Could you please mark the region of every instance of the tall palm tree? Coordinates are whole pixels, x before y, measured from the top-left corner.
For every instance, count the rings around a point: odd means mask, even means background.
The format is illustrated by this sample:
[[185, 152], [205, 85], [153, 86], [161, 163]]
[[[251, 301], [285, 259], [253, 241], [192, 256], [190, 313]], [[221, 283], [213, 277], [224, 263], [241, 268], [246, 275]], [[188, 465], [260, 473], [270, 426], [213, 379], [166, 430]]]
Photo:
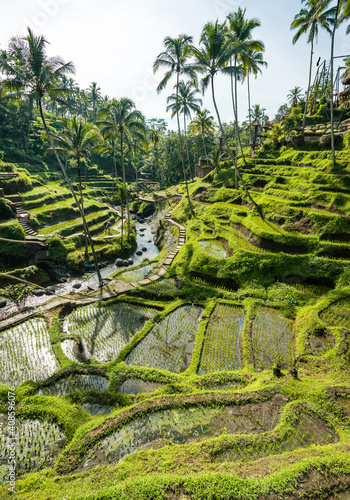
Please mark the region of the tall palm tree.
[[[56, 86], [60, 78], [65, 74], [74, 73], [74, 66], [71, 62], [66, 63], [59, 57], [48, 57], [46, 51], [47, 42], [43, 35], [35, 36], [31, 29], [28, 27], [28, 34], [23, 37], [15, 37], [11, 39], [9, 49], [5, 54], [1, 52], [0, 61], [0, 68], [5, 75], [4, 86], [18, 92], [37, 103], [44, 128], [48, 139], [64, 177], [71, 191], [73, 197], [82, 217], [85, 231], [88, 236], [91, 248], [93, 244], [80, 203], [71, 184], [64, 166], [56, 150], [52, 136], [46, 122], [43, 107], [43, 102], [45, 98], [53, 99], [60, 95], [60, 89]], [[97, 260], [95, 260], [95, 266], [100, 286], [103, 284], [102, 278], [98, 267]]]
[[[194, 66], [190, 62], [191, 48], [193, 40], [193, 37], [181, 33], [177, 38], [166, 37], [164, 41], [165, 50], [158, 55], [153, 66], [154, 73], [158, 71], [161, 67], [166, 69], [165, 75], [158, 86], [157, 91], [159, 93], [165, 88], [172, 76], [176, 75], [176, 94], [178, 95], [180, 76], [183, 75], [190, 77], [193, 82], [196, 82], [196, 75]], [[179, 116], [179, 112], [176, 113], [180, 146], [180, 150], [183, 173], [188, 201], [191, 215], [194, 215], [193, 209], [191, 203], [189, 193], [185, 167], [181, 132]]]
[[190, 81], [186, 83], [182, 80], [179, 83], [179, 87], [176, 93], [171, 95], [167, 99], [168, 107], [167, 105], [166, 111], [172, 110], [171, 116], [174, 117], [178, 113], [183, 114], [184, 118], [184, 131], [187, 156], [189, 172], [193, 179], [193, 174], [191, 174], [191, 166], [189, 157], [189, 153], [187, 135], [186, 117], [191, 118], [191, 112], [200, 112], [200, 105], [202, 105], [202, 101], [200, 98], [196, 98], [197, 90], [195, 86]]
[[[98, 130], [95, 125], [77, 119], [75, 114], [72, 119], [62, 118], [61, 119], [62, 128], [58, 134], [52, 133], [52, 136], [56, 151], [67, 157], [71, 156], [77, 161], [78, 179], [80, 198], [80, 204], [82, 213], [85, 217], [84, 208], [84, 204], [81, 179], [81, 159], [87, 157], [101, 145], [101, 137]], [[88, 258], [88, 238], [85, 232], [85, 257]], [[94, 256], [93, 245], [91, 249]]]
[[[132, 137], [142, 142], [145, 141], [145, 121], [142, 113], [135, 109], [135, 103], [130, 99], [125, 97], [118, 100], [113, 100], [110, 106], [110, 112], [113, 116], [113, 121], [99, 121], [103, 133], [116, 131], [119, 143], [122, 166], [123, 184], [126, 191], [125, 158], [125, 148], [128, 147], [131, 151], [131, 139]], [[126, 204], [128, 224], [128, 242], [130, 239], [130, 219], [128, 199], [126, 198]]]
[[205, 141], [205, 135], [211, 134], [215, 132], [214, 122], [213, 121], [213, 117], [208, 113], [210, 112], [206, 109], [202, 110], [198, 110], [196, 117], [191, 121], [189, 125], [189, 129], [190, 135], [196, 135], [200, 134], [202, 138], [205, 156], [207, 156], [207, 153]]
[[[239, 79], [243, 79], [249, 67], [254, 67], [254, 63], [252, 58], [255, 53], [262, 53], [265, 49], [263, 42], [252, 38], [252, 31], [261, 25], [261, 21], [256, 18], [249, 19], [245, 18], [246, 9], [242, 10], [239, 6], [237, 12], [231, 13], [226, 17], [228, 24], [226, 29], [227, 33], [227, 37], [232, 47], [232, 53], [234, 70], [231, 74], [231, 91], [234, 113], [236, 140], [236, 156], [237, 154], [237, 142], [241, 151], [242, 157], [245, 163], [245, 158], [239, 135], [238, 106], [238, 101], [237, 84]], [[255, 66], [256, 70], [258, 66], [256, 62]], [[234, 92], [233, 89], [233, 78], [234, 80]]]
[[88, 89], [89, 93], [88, 99], [92, 106], [92, 119], [96, 121], [97, 109], [97, 105], [101, 100], [102, 99], [101, 92], [100, 93], [101, 89], [100, 86], [99, 88], [96, 82], [92, 82], [89, 87]]
[[251, 202], [253, 203], [261, 217], [263, 217], [261, 209], [252, 198], [244, 183], [232, 154], [231, 150], [228, 145], [226, 137], [217, 105], [215, 95], [214, 78], [218, 73], [231, 74], [234, 68], [226, 65], [232, 55], [232, 46], [227, 38], [224, 27], [216, 21], [215, 23], [207, 23], [204, 27], [201, 35], [199, 48], [193, 47], [192, 51], [197, 63], [197, 70], [205, 75], [201, 81], [201, 86], [204, 93], [210, 83], [213, 103], [216, 113], [221, 133], [228, 153], [235, 168], [236, 175]]
[[308, 105], [310, 93], [312, 73], [312, 69], [314, 49], [314, 44], [318, 37], [319, 27], [324, 28], [329, 34], [333, 34], [330, 25], [334, 21], [335, 8], [333, 7], [327, 10], [321, 11], [319, 8], [319, 0], [308, 0], [307, 7], [300, 10], [300, 12], [295, 16], [291, 25], [291, 29], [297, 30], [293, 38], [293, 45], [297, 42], [303, 34], [308, 34], [307, 43], [310, 43], [311, 47], [308, 84], [306, 94], [302, 128], [302, 134], [304, 134], [305, 124]]
[[252, 137], [252, 119], [250, 115], [251, 104], [250, 87], [250, 74], [254, 75], [256, 79], [258, 74], [262, 72], [262, 67], [267, 67], [267, 63], [263, 59], [263, 53], [260, 51], [252, 50], [248, 49], [248, 54], [244, 61], [243, 70], [243, 76], [242, 83], [247, 78], [248, 102], [248, 114], [249, 128], [249, 132], [250, 140]]
[[301, 103], [303, 93], [302, 88], [298, 86], [296, 86], [292, 89], [288, 91], [290, 92], [287, 94], [287, 98], [289, 102], [289, 103], [292, 107], [296, 107], [297, 106], [300, 101]]

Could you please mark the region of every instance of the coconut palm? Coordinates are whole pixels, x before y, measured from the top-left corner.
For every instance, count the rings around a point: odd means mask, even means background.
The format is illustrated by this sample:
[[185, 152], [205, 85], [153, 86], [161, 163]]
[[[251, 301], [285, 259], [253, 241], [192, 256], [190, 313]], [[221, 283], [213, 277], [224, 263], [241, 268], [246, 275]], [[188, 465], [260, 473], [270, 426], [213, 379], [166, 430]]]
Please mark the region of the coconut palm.
[[303, 92], [301, 88], [302, 87], [296, 86], [292, 89], [288, 91], [290, 92], [287, 94], [287, 98], [289, 102], [289, 103], [292, 107], [296, 107], [298, 104], [302, 99]]
[[[192, 37], [181, 33], [177, 38], [166, 37], [164, 41], [165, 50], [158, 55], [154, 63], [153, 68], [154, 72], [156, 72], [161, 68], [165, 68], [166, 70], [165, 74], [158, 86], [157, 91], [159, 93], [165, 88], [172, 76], [176, 76], [176, 94], [178, 95], [180, 76], [182, 75], [190, 77], [194, 83], [196, 80], [196, 75], [194, 66], [190, 63], [191, 47], [193, 41]], [[190, 199], [184, 161], [183, 149], [180, 124], [179, 115], [178, 110], [176, 113], [180, 146], [180, 150], [183, 173], [188, 201], [191, 215], [194, 215]]]
[[202, 110], [198, 110], [196, 117], [190, 122], [189, 127], [189, 131], [190, 135], [194, 135], [195, 136], [200, 134], [202, 138], [205, 156], [207, 156], [206, 146], [205, 141], [205, 135], [211, 134], [215, 132], [214, 122], [213, 121], [213, 117], [208, 113], [210, 112], [206, 109]]
[[319, 27], [324, 28], [330, 35], [332, 32], [330, 26], [333, 22], [335, 13], [335, 8], [333, 7], [327, 10], [322, 11], [318, 8], [319, 0], [308, 0], [307, 7], [302, 9], [295, 17], [291, 25], [291, 29], [297, 30], [297, 31], [293, 38], [293, 45], [297, 42], [303, 34], [308, 34], [307, 43], [310, 43], [311, 47], [308, 84], [307, 88], [304, 111], [302, 129], [302, 133], [304, 134], [305, 123], [310, 93], [312, 72], [312, 68], [314, 49], [314, 44], [318, 37]]
[[123, 233], [124, 227], [123, 229], [124, 223], [124, 207], [127, 201], [127, 191], [125, 187], [122, 183], [118, 183], [117, 186], [118, 189], [117, 194], [117, 198], [120, 202], [121, 206], [121, 249], [123, 249]]
[[[61, 94], [60, 89], [57, 85], [61, 77], [66, 74], [74, 73], [74, 66], [71, 62], [66, 63], [59, 57], [48, 57], [46, 51], [47, 40], [41, 35], [36, 37], [29, 27], [28, 34], [23, 37], [15, 37], [11, 39], [8, 51], [0, 54], [0, 68], [5, 76], [4, 83], [5, 87], [22, 94], [32, 101], [37, 103], [44, 128], [48, 139], [64, 177], [71, 191], [73, 197], [82, 217], [85, 231], [88, 236], [91, 248], [93, 249], [93, 245], [90, 233], [87, 226], [84, 214], [75, 193], [63, 164], [55, 148], [54, 142], [46, 121], [43, 109], [43, 103], [45, 99], [54, 99]], [[93, 252], [96, 271], [100, 285], [103, 284], [94, 250]]]
[[226, 35], [224, 27], [216, 21], [215, 23], [207, 23], [204, 27], [201, 35], [199, 48], [193, 47], [192, 51], [197, 63], [197, 68], [199, 72], [205, 74], [201, 81], [201, 86], [204, 93], [211, 83], [212, 98], [220, 129], [227, 151], [234, 166], [236, 175], [240, 181], [248, 197], [262, 217], [261, 210], [251, 196], [244, 183], [232, 154], [231, 150], [228, 146], [227, 139], [223, 127], [216, 101], [214, 81], [215, 75], [221, 73], [230, 75], [235, 69], [226, 65], [232, 55], [232, 47]]
[[251, 107], [250, 86], [250, 74], [254, 75], [257, 79], [257, 75], [262, 72], [262, 67], [267, 67], [267, 63], [263, 59], [263, 53], [259, 51], [253, 50], [248, 50], [248, 54], [244, 61], [243, 70], [243, 77], [242, 82], [247, 78], [248, 102], [248, 110], [249, 132], [250, 140], [252, 137], [252, 118], [250, 114]]
[[185, 140], [187, 155], [188, 165], [190, 174], [193, 178], [193, 174], [191, 175], [191, 167], [190, 162], [187, 135], [186, 117], [191, 118], [191, 112], [196, 112], [200, 111], [200, 105], [202, 105], [202, 101], [200, 98], [196, 98], [197, 90], [193, 84], [190, 81], [186, 83], [181, 80], [179, 83], [179, 87], [176, 93], [171, 95], [167, 99], [168, 107], [167, 105], [166, 111], [171, 111], [171, 116], [174, 117], [178, 113], [183, 114], [184, 118], [184, 130]]
[[[77, 119], [76, 114], [71, 119], [61, 118], [61, 122], [62, 128], [58, 134], [52, 133], [53, 140], [56, 151], [60, 154], [67, 157], [71, 156], [76, 160], [77, 164], [81, 211], [84, 216], [84, 204], [81, 179], [81, 159], [87, 157], [101, 145], [101, 137], [98, 130], [95, 125]], [[88, 258], [88, 238], [86, 233], [85, 236], [85, 257]], [[94, 252], [93, 246], [91, 251]], [[48, 149], [52, 151], [52, 147]]]
[[89, 87], [88, 89], [89, 93], [88, 98], [92, 106], [92, 120], [96, 120], [97, 109], [97, 105], [101, 100], [102, 99], [101, 92], [100, 93], [101, 89], [100, 86], [99, 88], [96, 82], [92, 82]]
[[[102, 133], [112, 133], [117, 132], [116, 136], [119, 142], [119, 149], [121, 157], [122, 166], [123, 184], [126, 191], [125, 158], [125, 148], [128, 147], [131, 151], [131, 138], [135, 138], [137, 140], [142, 142], [145, 141], [145, 123], [144, 118], [141, 112], [135, 109], [135, 103], [130, 99], [125, 97], [118, 100], [114, 99], [109, 107], [108, 115], [114, 118], [106, 121], [100, 120], [99, 123]], [[126, 205], [128, 225], [128, 232], [127, 237], [129, 243], [130, 237], [130, 219], [128, 199], [126, 197]]]
[[[239, 78], [243, 81], [245, 76], [249, 73], [250, 69], [254, 68], [254, 71], [258, 72], [259, 65], [256, 57], [256, 53], [262, 53], [265, 49], [263, 42], [252, 38], [252, 31], [261, 25], [261, 21], [256, 18], [249, 19], [245, 18], [246, 9], [242, 10], [239, 6], [237, 12], [229, 14], [226, 19], [228, 24], [226, 29], [227, 37], [232, 48], [231, 62], [233, 60], [234, 71], [231, 72], [231, 94], [234, 113], [236, 139], [236, 156], [238, 142], [239, 144], [243, 160], [245, 163], [245, 158], [239, 135], [238, 104], [237, 85]], [[233, 88], [233, 79], [234, 81], [234, 91]]]

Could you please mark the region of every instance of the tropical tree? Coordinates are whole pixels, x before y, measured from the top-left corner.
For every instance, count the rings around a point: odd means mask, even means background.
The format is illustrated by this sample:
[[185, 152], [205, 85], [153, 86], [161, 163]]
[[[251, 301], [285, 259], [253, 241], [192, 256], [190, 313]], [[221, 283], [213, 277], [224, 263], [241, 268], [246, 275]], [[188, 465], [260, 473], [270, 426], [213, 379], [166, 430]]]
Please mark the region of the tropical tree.
[[333, 23], [335, 14], [335, 8], [333, 7], [327, 10], [321, 11], [319, 7], [319, 0], [308, 0], [307, 7], [302, 9], [295, 17], [291, 25], [291, 29], [297, 30], [293, 38], [293, 45], [297, 42], [303, 34], [307, 34], [307, 43], [310, 43], [311, 47], [308, 84], [306, 94], [302, 128], [302, 132], [304, 135], [305, 124], [311, 86], [312, 70], [314, 47], [314, 43], [318, 40], [319, 27], [324, 28], [329, 34], [333, 34], [330, 25]]
[[123, 240], [124, 220], [124, 209], [125, 205], [127, 202], [127, 191], [125, 187], [122, 183], [118, 183], [117, 186], [118, 190], [117, 194], [117, 198], [120, 202], [121, 206], [121, 249], [123, 249]]
[[215, 172], [217, 172], [220, 170], [221, 164], [223, 161], [227, 161], [228, 159], [225, 155], [225, 153], [219, 148], [215, 148], [208, 156], [208, 157], [212, 166], [214, 167]]
[[[188, 76], [195, 84], [196, 80], [196, 74], [194, 65], [190, 63], [191, 49], [193, 38], [185, 34], [181, 34], [176, 38], [166, 37], [164, 41], [165, 50], [158, 55], [154, 63], [153, 68], [154, 72], [156, 72], [161, 68], [166, 68], [166, 73], [156, 89], [159, 94], [166, 86], [171, 78], [176, 74], [176, 95], [178, 96], [180, 75]], [[190, 199], [187, 179], [184, 161], [183, 147], [180, 127], [179, 112], [176, 112], [180, 147], [181, 160], [188, 202], [191, 215], [194, 215]]]
[[[72, 119], [62, 118], [61, 120], [62, 128], [58, 134], [52, 133], [53, 140], [56, 151], [66, 157], [72, 156], [76, 161], [78, 174], [78, 181], [80, 197], [80, 203], [82, 216], [85, 216], [84, 209], [84, 202], [82, 190], [81, 175], [81, 160], [87, 157], [101, 145], [101, 137], [96, 126], [90, 123], [77, 119], [75, 114]], [[85, 232], [85, 257], [88, 258], [88, 238]], [[92, 246], [92, 252], [94, 252], [94, 248]], [[48, 150], [52, 151], [52, 147]]]
[[[243, 80], [251, 72], [257, 74], [264, 63], [260, 57], [257, 57], [257, 53], [262, 53], [265, 49], [263, 42], [252, 38], [252, 31], [261, 25], [261, 21], [256, 18], [249, 19], [245, 18], [246, 9], [243, 10], [239, 7], [236, 13], [230, 13], [227, 17], [227, 21], [226, 34], [232, 50], [231, 61], [232, 66], [232, 59], [234, 69], [231, 73], [231, 93], [235, 124], [236, 136], [236, 158], [238, 142], [243, 159], [245, 161], [243, 150], [240, 139], [239, 132], [238, 109], [238, 103], [237, 84], [239, 79]], [[233, 79], [234, 81], [234, 90], [233, 87]]]
[[193, 174], [191, 174], [191, 166], [189, 156], [188, 140], [187, 135], [186, 117], [191, 118], [191, 112], [200, 112], [200, 105], [202, 105], [202, 101], [200, 98], [196, 98], [197, 90], [195, 86], [190, 81], [186, 83], [182, 80], [181, 80], [178, 87], [177, 92], [168, 97], [167, 100], [168, 105], [166, 109], [167, 113], [171, 109], [171, 116], [174, 117], [178, 113], [183, 114], [184, 118], [184, 131], [186, 148], [189, 171], [190, 174], [193, 179]]
[[[93, 244], [80, 203], [75, 193], [63, 164], [56, 150], [52, 136], [45, 119], [43, 108], [43, 103], [44, 99], [54, 99], [60, 96], [61, 92], [57, 84], [60, 78], [65, 74], [74, 73], [74, 66], [71, 62], [66, 63], [59, 57], [48, 57], [46, 51], [47, 42], [43, 35], [35, 36], [31, 29], [28, 27], [28, 34], [23, 37], [15, 37], [11, 39], [8, 51], [0, 53], [0, 68], [5, 77], [3, 84], [8, 88], [23, 95], [34, 102], [38, 105], [41, 118], [47, 137], [66, 181], [71, 191], [73, 197], [82, 217], [85, 231], [88, 236], [91, 248], [93, 248]], [[95, 267], [100, 285], [104, 284], [103, 283], [94, 250], [93, 250]]]
[[189, 131], [190, 135], [194, 135], [195, 136], [200, 134], [203, 142], [205, 156], [207, 156], [207, 152], [206, 148], [205, 137], [207, 135], [214, 134], [215, 130], [213, 118], [209, 113], [210, 112], [206, 109], [202, 110], [198, 110], [196, 117], [190, 122], [189, 127]]
[[289, 93], [287, 94], [287, 98], [289, 102], [289, 103], [292, 107], [296, 107], [302, 100], [303, 91], [302, 91], [301, 87], [297, 86], [296, 85], [293, 89], [289, 90]]
[[92, 106], [92, 119], [96, 121], [97, 111], [97, 106], [99, 102], [100, 102], [102, 98], [101, 93], [101, 88], [99, 87], [98, 86], [96, 82], [92, 82], [89, 87], [88, 90], [89, 94], [88, 95], [88, 99]]
[[262, 72], [262, 67], [267, 67], [267, 63], [263, 59], [263, 53], [259, 51], [253, 50], [248, 49], [248, 53], [245, 59], [243, 67], [243, 76], [242, 83], [247, 78], [248, 102], [248, 110], [249, 132], [250, 140], [252, 137], [252, 118], [250, 113], [251, 107], [250, 84], [250, 74], [254, 75], [257, 79], [258, 74]]
[[201, 35], [199, 48], [193, 47], [192, 50], [197, 63], [197, 70], [205, 75], [201, 81], [201, 85], [203, 92], [211, 85], [211, 90], [213, 103], [216, 113], [221, 133], [223, 139], [228, 153], [235, 168], [236, 178], [239, 179], [246, 194], [250, 200], [254, 205], [262, 217], [261, 209], [252, 198], [244, 183], [227, 142], [218, 108], [216, 102], [214, 80], [216, 74], [221, 73], [230, 75], [235, 69], [226, 65], [232, 55], [232, 47], [226, 35], [224, 27], [216, 21], [215, 23], [207, 23], [204, 27]]
[[[132, 138], [145, 143], [145, 122], [143, 114], [139, 111], [135, 109], [135, 103], [130, 99], [125, 97], [118, 100], [112, 100], [108, 115], [114, 118], [110, 121], [106, 121], [100, 120], [99, 123], [102, 133], [109, 133], [114, 134], [116, 131], [116, 136], [119, 143], [119, 149], [121, 157], [122, 167], [123, 184], [126, 191], [125, 158], [125, 151], [127, 147], [130, 151], [132, 149], [131, 144]], [[126, 205], [128, 225], [128, 232], [127, 237], [129, 243], [130, 237], [130, 219], [128, 198], [126, 198]]]

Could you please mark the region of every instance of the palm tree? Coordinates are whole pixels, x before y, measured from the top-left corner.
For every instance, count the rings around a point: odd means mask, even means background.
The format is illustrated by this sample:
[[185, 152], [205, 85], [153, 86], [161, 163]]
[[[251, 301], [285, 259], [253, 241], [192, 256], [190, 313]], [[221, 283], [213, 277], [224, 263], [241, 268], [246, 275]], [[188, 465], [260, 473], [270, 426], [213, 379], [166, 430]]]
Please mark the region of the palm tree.
[[[84, 210], [84, 204], [81, 179], [81, 159], [87, 157], [101, 145], [101, 138], [98, 130], [95, 125], [77, 119], [76, 114], [71, 119], [61, 118], [62, 130], [57, 134], [52, 133], [52, 136], [56, 151], [68, 157], [71, 156], [77, 161], [78, 179], [80, 198], [80, 204], [82, 213], [85, 217]], [[85, 232], [85, 257], [88, 258], [88, 238]], [[94, 249], [92, 245], [92, 251], [94, 255]], [[52, 151], [52, 148], [48, 149]]]
[[[91, 236], [87, 226], [84, 214], [69, 179], [64, 166], [56, 150], [52, 136], [46, 122], [43, 110], [43, 102], [45, 98], [53, 99], [60, 95], [60, 89], [56, 86], [63, 74], [74, 73], [74, 66], [71, 62], [66, 63], [59, 57], [48, 57], [46, 51], [47, 40], [42, 36], [35, 36], [31, 29], [28, 27], [28, 35], [24, 37], [15, 37], [11, 39], [8, 52], [0, 54], [0, 67], [2, 71], [6, 76], [4, 84], [7, 88], [18, 92], [37, 103], [44, 128], [51, 147], [82, 217], [85, 231], [88, 236], [91, 248], [93, 248]], [[100, 286], [103, 284], [96, 258], [94, 258], [95, 266]]]
[[193, 180], [193, 174], [191, 174], [191, 167], [190, 162], [187, 135], [186, 117], [191, 117], [191, 112], [200, 112], [200, 105], [202, 105], [202, 100], [195, 97], [197, 90], [194, 85], [190, 81], [185, 83], [182, 79], [179, 83], [179, 87], [176, 93], [171, 95], [167, 99], [168, 107], [167, 105], [166, 111], [172, 110], [171, 118], [173, 117], [178, 113], [183, 114], [184, 118], [184, 131], [187, 156], [189, 172]]
[[115, 180], [115, 188], [116, 190], [115, 195], [117, 198], [118, 190], [118, 176], [116, 156], [116, 148], [118, 136], [117, 116], [113, 101], [111, 101], [106, 103], [106, 105], [103, 109], [100, 114], [99, 119], [95, 124], [101, 129], [101, 133], [104, 141], [104, 145], [101, 152], [111, 154], [112, 157], [113, 169]]
[[229, 159], [226, 157], [224, 152], [222, 152], [220, 148], [217, 148], [208, 155], [211, 164], [214, 168], [215, 172], [218, 172], [220, 169], [220, 163]]
[[[111, 102], [109, 115], [113, 115], [113, 121], [100, 121], [99, 123], [101, 127], [102, 133], [117, 132], [117, 137], [119, 141], [120, 151], [122, 166], [123, 184], [126, 191], [125, 160], [125, 147], [129, 147], [131, 150], [131, 139], [134, 138], [139, 141], [144, 142], [145, 140], [145, 123], [144, 118], [141, 112], [135, 109], [135, 103], [130, 99], [125, 97], [118, 100], [114, 100]], [[128, 233], [127, 237], [129, 243], [130, 237], [130, 219], [128, 199], [126, 197], [126, 204], [128, 224]]]
[[102, 99], [101, 94], [101, 88], [99, 87], [98, 86], [96, 82], [92, 82], [88, 88], [89, 94], [88, 98], [90, 102], [92, 105], [92, 120], [96, 120], [97, 109], [97, 105], [101, 100]]
[[267, 67], [267, 63], [263, 60], [263, 56], [262, 52], [254, 50], [248, 50], [248, 54], [244, 61], [243, 72], [242, 84], [246, 77], [247, 80], [248, 96], [248, 108], [249, 132], [250, 140], [252, 137], [252, 118], [250, 114], [251, 105], [250, 90], [250, 79], [249, 77], [252, 73], [256, 78], [258, 74], [262, 72], [262, 67]]
[[302, 87], [296, 86], [292, 89], [291, 89], [287, 95], [287, 100], [288, 98], [289, 102], [292, 107], [296, 107], [297, 106], [300, 101], [301, 103], [302, 97], [303, 92], [301, 88]]
[[196, 135], [200, 134], [202, 138], [205, 156], [207, 156], [206, 146], [205, 141], [205, 136], [215, 132], [214, 122], [213, 121], [213, 117], [208, 113], [210, 112], [206, 109], [202, 110], [198, 110], [196, 117], [190, 122], [189, 127], [189, 131], [190, 135]]
[[124, 207], [127, 201], [127, 191], [124, 185], [118, 182], [117, 186], [118, 190], [117, 195], [117, 199], [120, 201], [121, 205], [121, 249], [123, 249], [123, 235], [124, 215]]
[[293, 38], [293, 44], [295, 44], [303, 34], [308, 34], [307, 43], [310, 43], [311, 47], [308, 84], [307, 88], [304, 111], [302, 129], [302, 134], [304, 134], [305, 124], [311, 86], [312, 68], [314, 49], [314, 42], [317, 42], [319, 27], [324, 28], [327, 32], [331, 34], [330, 24], [333, 22], [335, 13], [335, 8], [333, 7], [323, 12], [318, 8], [319, 0], [308, 0], [307, 8], [304, 8], [295, 16], [290, 28], [297, 30], [297, 31]]
[[[158, 55], [153, 66], [154, 73], [158, 71], [163, 66], [166, 70], [165, 75], [159, 84], [157, 90], [158, 93], [164, 89], [173, 75], [176, 75], [176, 94], [178, 97], [179, 83], [180, 75], [184, 75], [189, 76], [194, 83], [196, 82], [196, 75], [194, 66], [188, 61], [191, 54], [191, 46], [193, 41], [193, 37], [182, 34], [176, 38], [166, 37], [164, 41], [165, 50]], [[179, 117], [179, 111], [176, 112], [180, 146], [180, 150], [183, 173], [188, 201], [191, 215], [194, 215], [190, 199], [184, 162], [184, 158], [182, 141]]]
[[[227, 15], [228, 26], [226, 29], [228, 40], [232, 47], [232, 54], [234, 65], [234, 70], [231, 74], [231, 91], [235, 122], [236, 144], [236, 157], [237, 155], [237, 141], [239, 144], [242, 156], [245, 163], [245, 158], [239, 135], [238, 106], [237, 83], [239, 79], [243, 80], [250, 68], [254, 68], [254, 71], [258, 72], [259, 62], [256, 60], [254, 64], [255, 53], [262, 53], [265, 49], [262, 41], [252, 39], [252, 31], [262, 23], [256, 18], [248, 19], [245, 18], [246, 9], [242, 10], [239, 6], [237, 12]], [[234, 80], [234, 92], [233, 89], [233, 78]]]
[[200, 42], [201, 46], [198, 48], [193, 47], [192, 51], [197, 63], [197, 70], [205, 75], [201, 81], [201, 86], [204, 93], [210, 83], [211, 85], [212, 98], [220, 129], [221, 134], [225, 144], [227, 151], [234, 166], [236, 175], [239, 179], [248, 197], [254, 205], [262, 218], [262, 213], [260, 208], [252, 198], [244, 183], [227, 142], [216, 101], [215, 96], [214, 78], [218, 73], [231, 74], [235, 69], [226, 65], [232, 55], [232, 46], [227, 38], [224, 27], [216, 21], [215, 24], [210, 22], [205, 25], [202, 31]]

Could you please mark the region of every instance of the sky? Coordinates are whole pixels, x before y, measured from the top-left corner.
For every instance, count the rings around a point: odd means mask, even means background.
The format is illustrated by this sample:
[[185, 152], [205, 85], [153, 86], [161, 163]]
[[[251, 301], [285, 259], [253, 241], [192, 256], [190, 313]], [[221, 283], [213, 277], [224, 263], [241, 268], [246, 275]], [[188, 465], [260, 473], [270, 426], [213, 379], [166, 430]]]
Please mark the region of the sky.
[[[25, 35], [28, 25], [38, 34], [43, 34], [50, 45], [48, 49], [49, 56], [60, 55], [66, 62], [71, 61], [77, 66], [75, 78], [81, 88], [87, 88], [92, 81], [96, 81], [103, 95], [118, 98], [126, 96], [134, 100], [137, 108], [148, 118], [162, 118], [167, 120], [169, 128], [175, 129], [176, 123], [166, 111], [166, 97], [173, 92], [174, 78], [160, 95], [155, 91], [163, 74], [161, 70], [154, 75], [152, 67], [157, 56], [163, 49], [163, 41], [166, 36], [176, 37], [182, 33], [192, 35], [197, 45], [204, 23], [218, 19], [221, 23], [229, 13], [236, 11], [238, 7], [245, 8], [247, 18], [257, 17], [261, 22], [261, 27], [254, 29], [254, 38], [262, 40], [265, 44], [264, 58], [268, 65], [261, 75], [251, 81], [251, 105], [259, 104], [266, 109], [268, 115], [273, 118], [281, 104], [285, 103], [290, 89], [298, 86], [305, 90], [307, 84], [310, 53], [310, 47], [303, 36], [296, 44], [292, 44], [293, 33], [290, 29], [291, 22], [303, 5], [297, 0], [78, 0], [0, 0], [0, 49], [6, 49], [11, 35]], [[228, 77], [218, 76], [216, 83], [217, 102], [223, 121], [232, 121], [232, 105], [230, 99], [230, 82]], [[346, 25], [339, 28], [336, 35], [335, 56], [350, 55], [350, 35], [345, 35]], [[315, 48], [314, 62], [330, 58], [330, 36], [323, 30]], [[246, 84], [238, 84], [239, 120], [243, 121], [248, 114], [247, 91]], [[215, 117], [210, 91], [203, 98], [203, 104]], [[335, 65], [341, 64], [342, 59], [338, 59]]]

